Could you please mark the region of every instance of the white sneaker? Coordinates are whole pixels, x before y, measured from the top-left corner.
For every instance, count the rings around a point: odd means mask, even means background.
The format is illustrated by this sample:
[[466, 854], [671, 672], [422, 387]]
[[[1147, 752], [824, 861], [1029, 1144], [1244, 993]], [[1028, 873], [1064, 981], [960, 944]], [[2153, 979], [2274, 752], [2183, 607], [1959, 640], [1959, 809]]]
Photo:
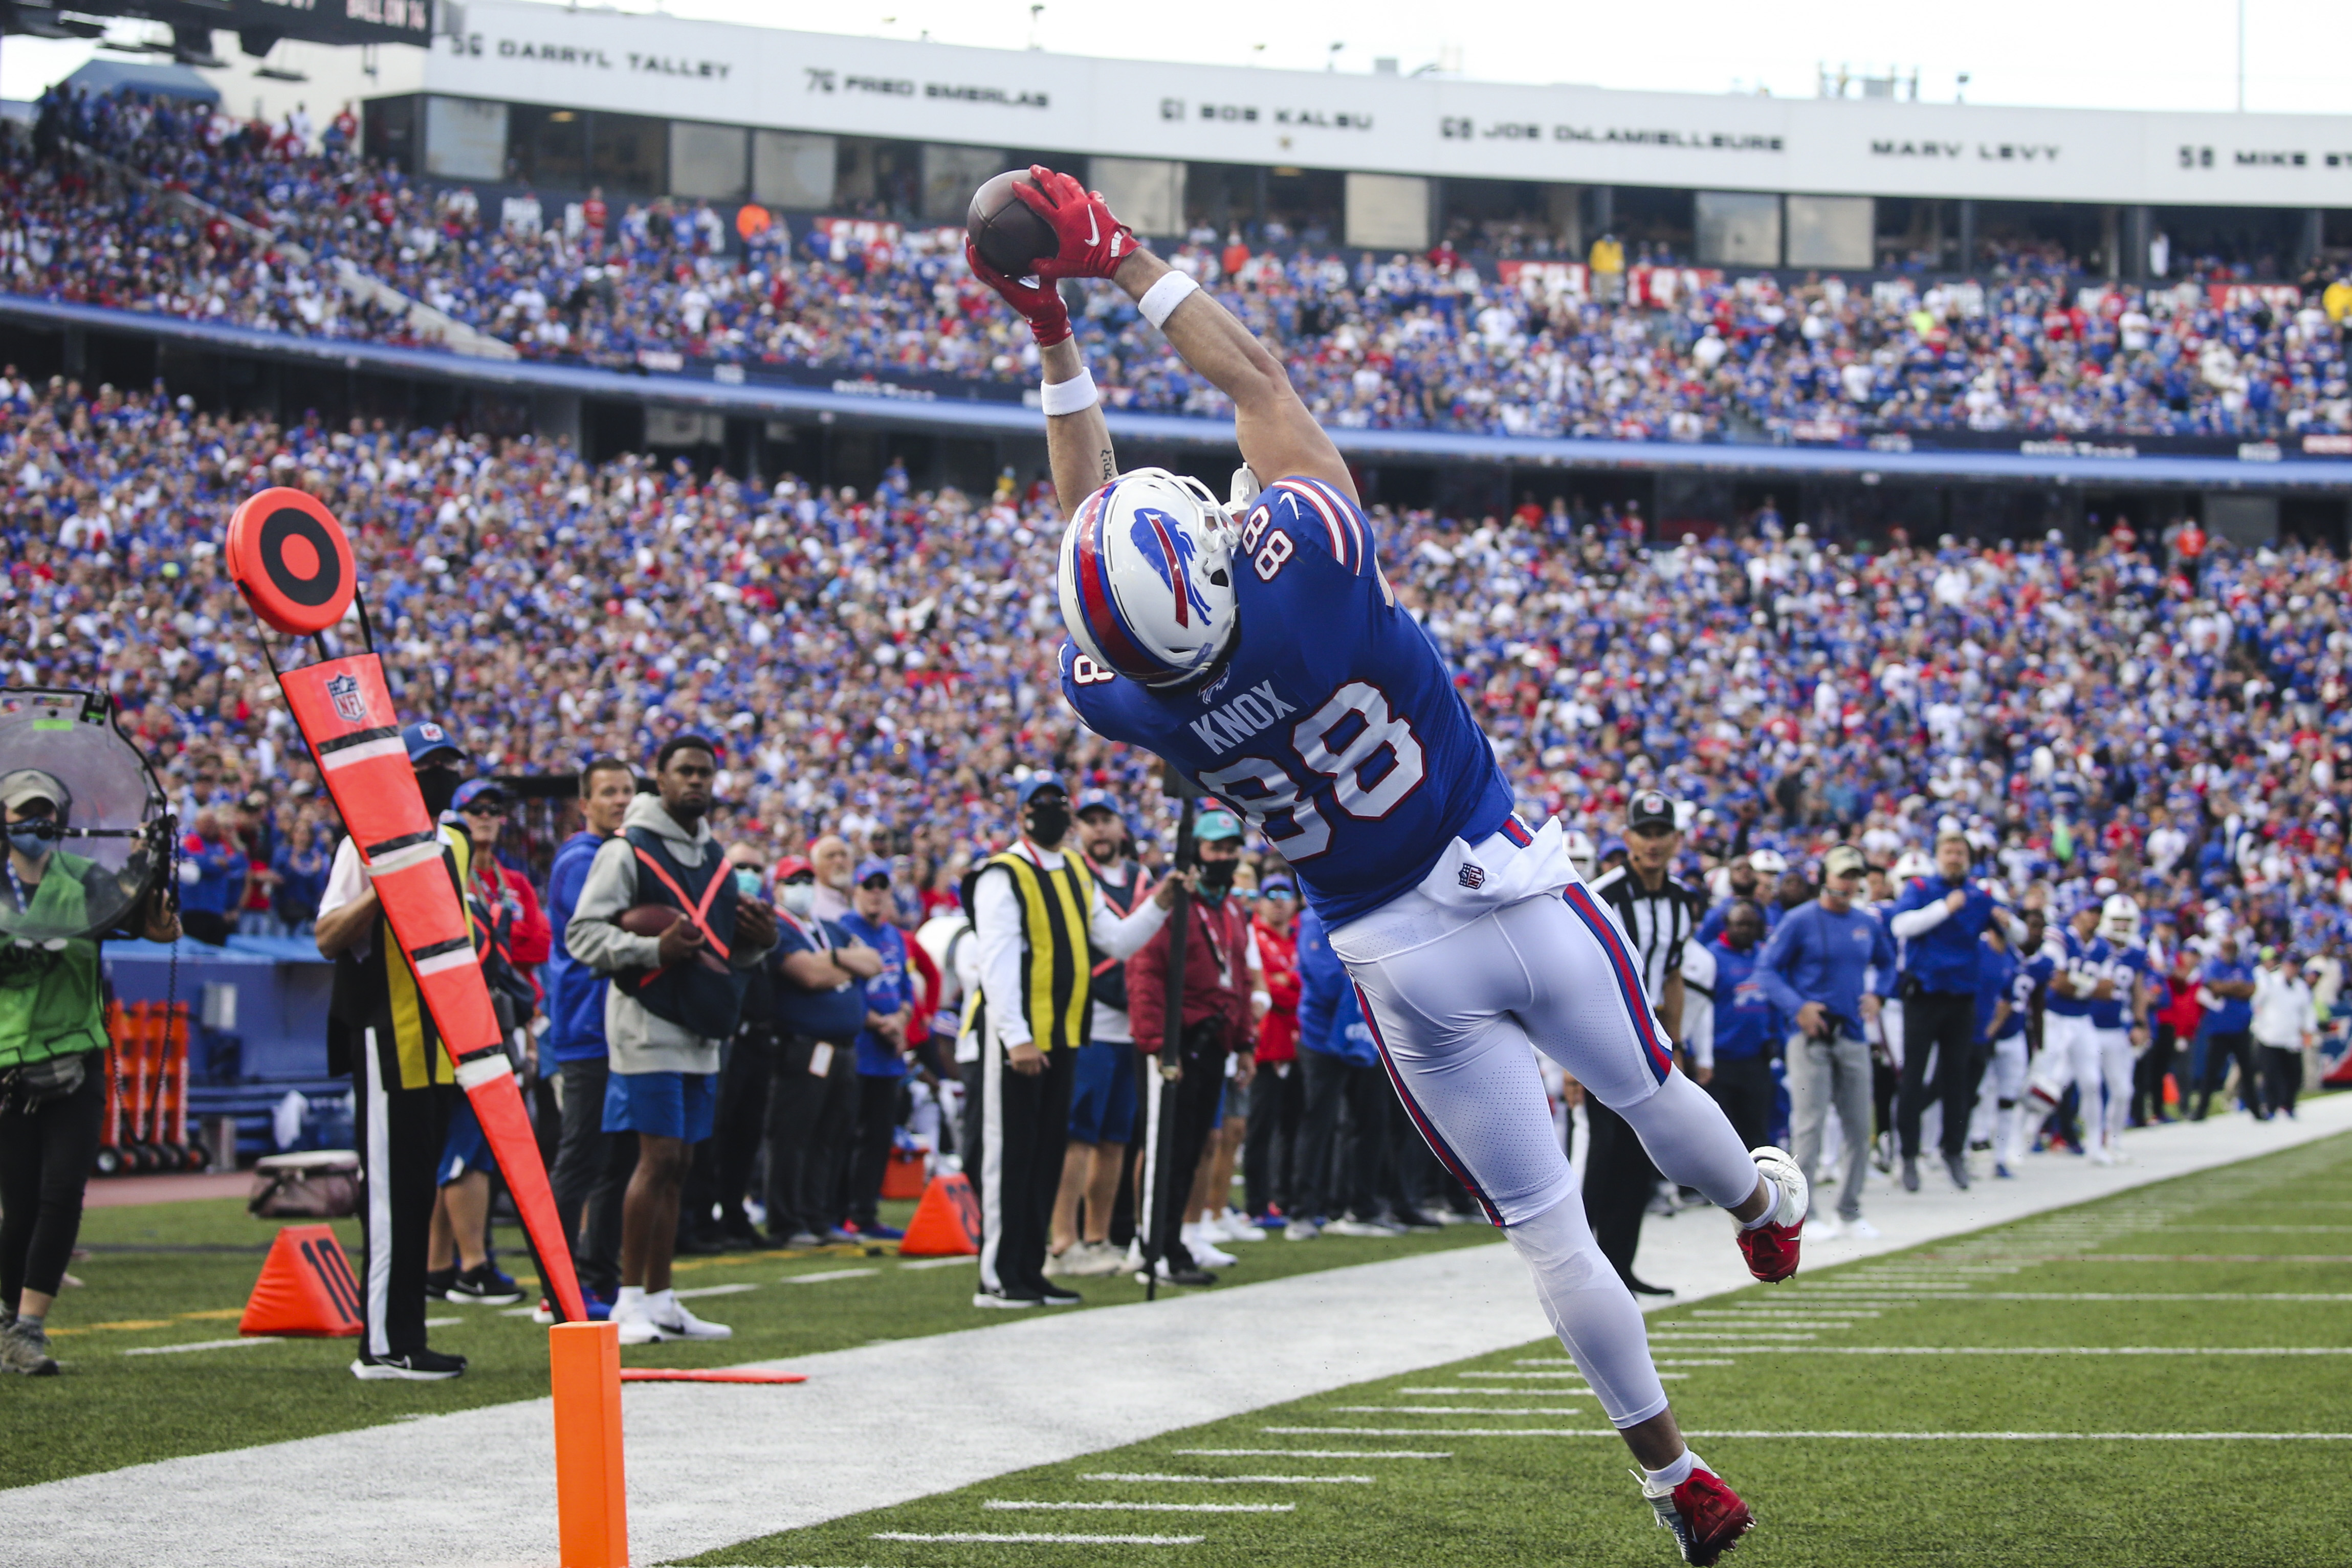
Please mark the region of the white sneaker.
[[1181, 1236], [1185, 1248], [1200, 1266], [1211, 1268], [1231, 1267], [1237, 1261], [1234, 1256], [1225, 1252], [1213, 1244], [1208, 1226], [1200, 1222], [1182, 1228]]
[[1073, 1278], [1105, 1278], [1118, 1275], [1124, 1268], [1124, 1254], [1107, 1241], [1079, 1244], [1065, 1256], [1065, 1273]]
[[1228, 1207], [1216, 1222], [1217, 1239], [1223, 1241], [1249, 1243], [1265, 1240], [1265, 1232], [1245, 1215]]
[[616, 1302], [608, 1318], [617, 1328], [619, 1343], [624, 1345], [639, 1345], [656, 1343], [664, 1338], [651, 1314], [650, 1304], [640, 1300], [623, 1304]]
[[1288, 1221], [1284, 1230], [1285, 1240], [1295, 1242], [1313, 1240], [1320, 1235], [1321, 1227], [1310, 1218], [1296, 1218]]
[[1049, 1252], [1042, 1270], [1044, 1277], [1051, 1279], [1073, 1276], [1076, 1271], [1076, 1265], [1082, 1260], [1086, 1244], [1081, 1242], [1060, 1253]]
[[2085, 1154], [2090, 1164], [2104, 1166], [2113, 1166], [2116, 1162], [2115, 1153], [2107, 1143], [2102, 1139], [2092, 1143]]
[[1883, 1233], [1874, 1225], [1865, 1218], [1858, 1217], [1845, 1223], [1845, 1233], [1853, 1239], [1865, 1240], [1880, 1239]]
[[1809, 1218], [1812, 1238], [1816, 1239], [1837, 1239], [1844, 1233], [1843, 1224], [1832, 1211], [1817, 1211]]

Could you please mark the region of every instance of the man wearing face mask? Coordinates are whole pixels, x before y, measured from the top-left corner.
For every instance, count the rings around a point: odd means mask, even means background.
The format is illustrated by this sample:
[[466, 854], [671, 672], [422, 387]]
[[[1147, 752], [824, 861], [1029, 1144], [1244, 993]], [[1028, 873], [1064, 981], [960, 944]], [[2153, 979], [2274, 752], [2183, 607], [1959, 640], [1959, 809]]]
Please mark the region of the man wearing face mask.
[[[425, 1312], [429, 1232], [437, 1193], [436, 1169], [457, 1095], [454, 1071], [404, 954], [388, 934], [380, 902], [353, 842], [347, 835], [336, 852], [313, 935], [320, 953], [336, 963], [328, 1030], [330, 1071], [353, 1075], [354, 1134], [363, 1163], [366, 1329], [352, 1372], [361, 1379], [445, 1380], [463, 1375], [466, 1358], [433, 1351], [426, 1344]], [[402, 737], [427, 810], [436, 824], [451, 807], [466, 759], [442, 725], [422, 720], [405, 727]], [[437, 829], [445, 865], [461, 895], [470, 874], [471, 846], [465, 832], [446, 823]]]
[[1081, 854], [1064, 852], [1073, 822], [1069, 793], [1057, 775], [1036, 772], [1015, 790], [1022, 834], [1015, 844], [986, 859], [966, 877], [961, 898], [973, 922], [980, 982], [968, 1001], [957, 1058], [976, 1063], [980, 1091], [968, 1109], [967, 1171], [975, 1173], [984, 1229], [975, 1306], [1016, 1308], [1080, 1300], [1044, 1274], [1050, 1213], [1062, 1174], [1075, 1060], [1088, 1035], [1091, 1000], [1089, 945], [1114, 961], [1130, 958], [1160, 929], [1173, 903], [1173, 882], [1122, 918], [1108, 904]]
[[[1146, 1116], [1146, 1155], [1139, 1169], [1139, 1192], [1149, 1193], [1146, 1175], [1161, 1158], [1168, 1161], [1166, 1212], [1150, 1215], [1145, 1222], [1162, 1239], [1160, 1278], [1180, 1284], [1213, 1284], [1215, 1277], [1200, 1269], [1180, 1227], [1202, 1152], [1215, 1124], [1228, 1053], [1235, 1057], [1235, 1091], [1247, 1092], [1254, 1075], [1254, 1020], [1247, 966], [1248, 915], [1232, 892], [1242, 849], [1240, 821], [1223, 809], [1200, 811], [1193, 830], [1199, 862], [1197, 895], [1191, 904], [1180, 1021], [1180, 1075], [1161, 1091], [1178, 1095], [1171, 1147], [1157, 1149], [1158, 1116]], [[1139, 1041], [1153, 1050], [1165, 1036], [1169, 941], [1164, 932], [1144, 945], [1129, 966], [1130, 1013]]]
[[810, 1247], [827, 1239], [838, 1219], [835, 1172], [855, 1115], [857, 1090], [855, 1042], [867, 1012], [862, 983], [881, 975], [881, 956], [817, 914], [818, 873], [810, 861], [793, 855], [773, 868], [779, 911], [777, 947], [770, 959], [777, 1030], [767, 1112], [767, 1221], [770, 1241], [782, 1247]]

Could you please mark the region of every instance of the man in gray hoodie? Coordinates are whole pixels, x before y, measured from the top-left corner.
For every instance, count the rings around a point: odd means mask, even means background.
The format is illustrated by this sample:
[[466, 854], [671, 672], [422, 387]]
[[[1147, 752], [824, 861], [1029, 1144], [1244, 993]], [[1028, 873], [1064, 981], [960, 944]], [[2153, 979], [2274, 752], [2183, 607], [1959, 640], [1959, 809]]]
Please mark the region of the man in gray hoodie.
[[[624, 1199], [620, 1291], [611, 1313], [624, 1343], [730, 1337], [730, 1329], [699, 1320], [677, 1301], [669, 1281], [680, 1198], [693, 1145], [711, 1135], [722, 1044], [735, 1031], [749, 976], [777, 940], [773, 912], [741, 892], [706, 822], [716, 770], [715, 746], [704, 737], [683, 734], [664, 743], [656, 760], [656, 796], [636, 795], [626, 810], [621, 832], [598, 850], [564, 935], [574, 960], [610, 977], [604, 1019], [611, 1063], [602, 1124], [606, 1134], [635, 1132], [640, 1152]], [[658, 936], [630, 932], [620, 924], [624, 913], [646, 904], [676, 910], [677, 915]]]

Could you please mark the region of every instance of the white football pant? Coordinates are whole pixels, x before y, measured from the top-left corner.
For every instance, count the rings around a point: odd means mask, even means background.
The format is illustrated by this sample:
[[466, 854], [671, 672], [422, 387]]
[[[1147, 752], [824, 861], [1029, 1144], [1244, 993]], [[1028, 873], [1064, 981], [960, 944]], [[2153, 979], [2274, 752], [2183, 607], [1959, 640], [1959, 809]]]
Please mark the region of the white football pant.
[[[1348, 966], [1391, 1082], [1410, 1116], [1441, 1162], [1473, 1193], [1528, 1262], [1546, 1312], [1612, 1421], [1622, 1429], [1666, 1408], [1636, 1305], [1593, 1241], [1529, 1044], [1557, 1061], [1590, 1092], [1628, 1120], [1663, 1175], [1728, 1210], [1753, 1196], [1759, 1178], [1753, 1160], [1712, 1098], [1674, 1069], [1623, 931], [1582, 883], [1483, 908], [1452, 892], [1457, 862], [1445, 860], [1418, 889], [1330, 933], [1334, 950]], [[1502, 884], [1526, 830], [1515, 829], [1468, 849], [1482, 871]]]

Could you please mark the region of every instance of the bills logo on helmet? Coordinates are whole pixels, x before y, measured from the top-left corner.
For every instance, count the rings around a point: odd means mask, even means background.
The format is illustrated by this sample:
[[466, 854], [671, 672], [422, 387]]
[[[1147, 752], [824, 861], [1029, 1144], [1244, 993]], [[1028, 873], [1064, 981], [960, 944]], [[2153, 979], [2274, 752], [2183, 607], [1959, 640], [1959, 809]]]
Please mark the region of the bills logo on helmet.
[[1156, 566], [1173, 594], [1176, 624], [1181, 627], [1190, 624], [1194, 617], [1204, 623], [1211, 616], [1210, 607], [1192, 580], [1190, 570], [1197, 550], [1195, 540], [1167, 513], [1155, 507], [1138, 508], [1130, 526], [1130, 538], [1148, 561]]
[[338, 716], [355, 724], [363, 722], [367, 716], [364, 695], [358, 678], [348, 674], [340, 674], [330, 678], [325, 684], [325, 690]]

